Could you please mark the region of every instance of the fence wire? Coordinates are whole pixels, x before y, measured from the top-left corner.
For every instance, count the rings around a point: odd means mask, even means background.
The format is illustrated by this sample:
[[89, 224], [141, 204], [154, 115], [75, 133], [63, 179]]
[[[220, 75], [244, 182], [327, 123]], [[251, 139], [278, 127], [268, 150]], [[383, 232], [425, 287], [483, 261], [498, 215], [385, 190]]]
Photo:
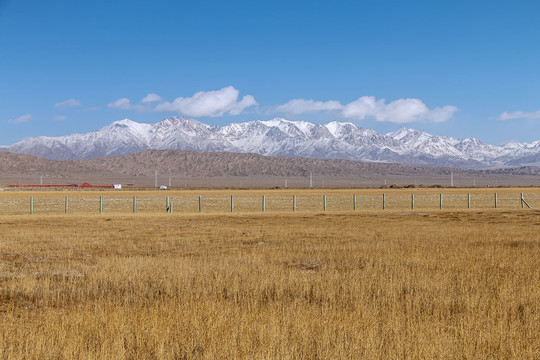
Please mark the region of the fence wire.
[[170, 195], [149, 195], [142, 192], [135, 196], [125, 194], [95, 195], [91, 193], [70, 195], [42, 194], [31, 196], [16, 194], [0, 194], [0, 215], [45, 214], [57, 214], [68, 213], [72, 214], [111, 213], [154, 213], [171, 211], [177, 213], [227, 213], [288, 212], [297, 211], [302, 212], [372, 210], [402, 211], [409, 210], [434, 210], [438, 209], [451, 210], [478, 209], [513, 209], [528, 208], [527, 203], [532, 209], [540, 207], [540, 192], [530, 192], [523, 195], [527, 204], [521, 201], [521, 192], [484, 193], [460, 193], [455, 191], [446, 193], [383, 193], [362, 194], [346, 193], [301, 193], [297, 195], [271, 194], [267, 195], [247, 193], [246, 194], [204, 193], [200, 195], [174, 193]]

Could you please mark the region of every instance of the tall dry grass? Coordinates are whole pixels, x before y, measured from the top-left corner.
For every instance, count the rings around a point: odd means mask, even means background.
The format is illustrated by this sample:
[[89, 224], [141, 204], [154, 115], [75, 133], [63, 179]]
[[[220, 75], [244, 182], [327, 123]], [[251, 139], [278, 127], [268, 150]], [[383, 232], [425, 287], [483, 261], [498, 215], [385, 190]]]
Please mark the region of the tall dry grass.
[[154, 215], [150, 214], [87, 216], [0, 216], [0, 359], [55, 359], [64, 358], [99, 359], [166, 359], [259, 358], [306, 359], [499, 358], [540, 359], [540, 213], [527, 211], [472, 211], [399, 215], [391, 213], [304, 213], [241, 215]]

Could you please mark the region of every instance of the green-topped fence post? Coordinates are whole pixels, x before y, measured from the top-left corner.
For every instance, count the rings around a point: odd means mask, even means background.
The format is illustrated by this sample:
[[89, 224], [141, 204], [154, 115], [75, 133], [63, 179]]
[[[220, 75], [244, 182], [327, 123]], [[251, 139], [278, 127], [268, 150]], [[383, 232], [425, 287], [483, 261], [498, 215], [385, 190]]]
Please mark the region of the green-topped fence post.
[[34, 212], [34, 198], [32, 195], [30, 198], [30, 214], [33, 214]]
[[265, 212], [266, 208], [266, 197], [264, 194], [262, 197], [262, 212]]
[[67, 195], [65, 198], [65, 214], [68, 214], [69, 212], [69, 198]]
[[199, 204], [199, 213], [203, 212], [202, 211], [202, 197], [200, 194], [198, 198]]
[[136, 196], [133, 196], [133, 213], [136, 213], [137, 209], [137, 200]]
[[494, 207], [497, 208], [498, 204], [497, 193], [494, 193]]
[[231, 208], [231, 212], [234, 212], [234, 195], [231, 195], [230, 200]]
[[471, 207], [471, 195], [472, 194], [468, 193], [468, 209], [472, 208]]
[[414, 209], [414, 201], [415, 201], [414, 197], [414, 193], [412, 194], [411, 195], [411, 209]]
[[357, 195], [355, 194], [353, 194], [353, 210], [357, 210]]
[[293, 211], [296, 211], [296, 195], [293, 195]]
[[103, 211], [103, 196], [100, 196], [99, 209], [100, 215]]
[[323, 195], [323, 208], [325, 212], [327, 209], [327, 196], [325, 195]]
[[384, 192], [382, 195], [382, 207], [384, 211], [386, 207], [386, 197]]

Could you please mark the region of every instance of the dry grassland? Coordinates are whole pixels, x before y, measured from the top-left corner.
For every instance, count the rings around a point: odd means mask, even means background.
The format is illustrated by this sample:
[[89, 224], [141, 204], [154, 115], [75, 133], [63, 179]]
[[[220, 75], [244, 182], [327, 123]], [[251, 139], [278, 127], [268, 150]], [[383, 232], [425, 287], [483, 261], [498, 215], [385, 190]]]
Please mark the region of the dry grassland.
[[137, 214], [0, 216], [0, 359], [234, 359], [394, 359], [417, 358], [433, 359], [540, 358], [540, 211], [510, 211], [488, 211], [438, 212], [402, 215], [390, 212], [365, 212], [233, 214]]

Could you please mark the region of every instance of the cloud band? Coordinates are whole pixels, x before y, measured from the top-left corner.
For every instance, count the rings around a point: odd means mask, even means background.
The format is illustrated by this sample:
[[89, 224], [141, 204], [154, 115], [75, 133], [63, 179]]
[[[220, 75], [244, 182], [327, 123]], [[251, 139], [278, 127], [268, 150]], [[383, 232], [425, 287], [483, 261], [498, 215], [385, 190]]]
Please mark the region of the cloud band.
[[320, 111], [338, 111], [340, 115], [346, 118], [361, 120], [371, 117], [378, 121], [398, 123], [427, 122], [442, 122], [447, 120], [458, 110], [456, 107], [448, 105], [441, 108], [436, 108], [430, 109], [419, 99], [399, 99], [388, 103], [383, 99], [377, 99], [372, 96], [364, 96], [344, 105], [337, 101], [328, 101], [324, 102], [311, 100], [299, 99], [294, 99], [285, 104], [276, 107], [276, 111], [291, 114], [299, 114], [307, 112]]

